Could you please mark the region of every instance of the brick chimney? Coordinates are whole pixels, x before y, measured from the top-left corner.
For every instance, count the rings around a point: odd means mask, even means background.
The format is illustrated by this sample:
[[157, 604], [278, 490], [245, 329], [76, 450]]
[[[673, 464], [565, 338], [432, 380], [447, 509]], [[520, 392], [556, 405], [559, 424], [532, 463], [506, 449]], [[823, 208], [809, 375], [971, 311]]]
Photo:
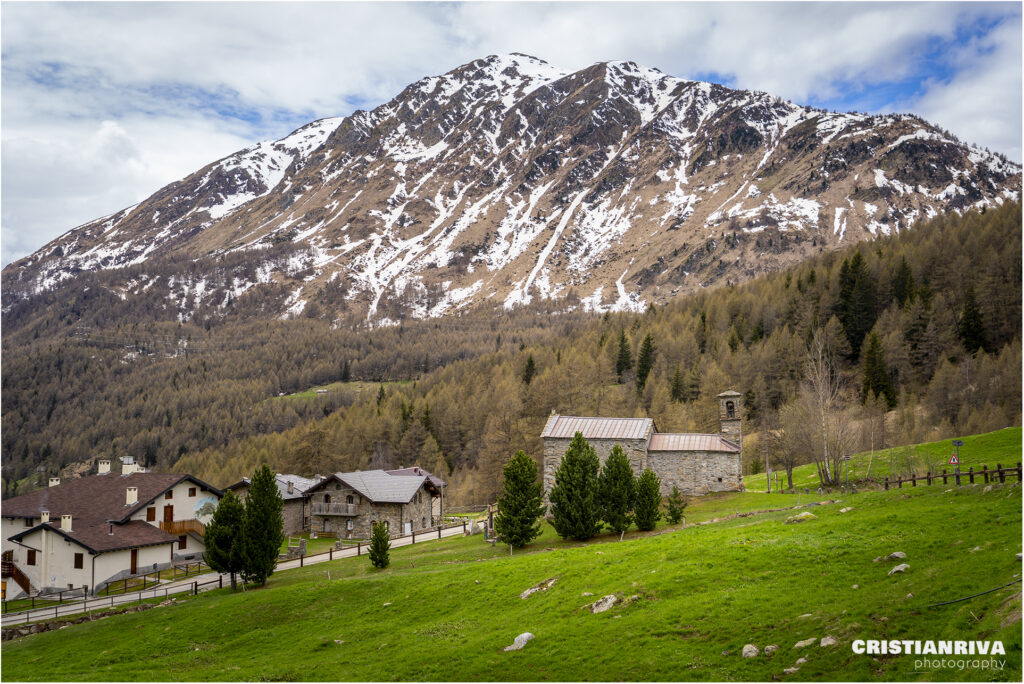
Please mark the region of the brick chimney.
[[61, 529], [65, 531], [72, 531], [72, 515], [68, 514], [61, 515]]
[[100, 460], [98, 463], [98, 474], [102, 475], [110, 473], [111, 469], [111, 462], [108, 460]]
[[58, 477], [51, 477], [50, 479], [49, 477], [49, 482], [48, 487], [52, 487], [60, 485], [61, 481], [62, 480]]
[[135, 505], [138, 501], [138, 492], [137, 487], [126, 487], [126, 506]]

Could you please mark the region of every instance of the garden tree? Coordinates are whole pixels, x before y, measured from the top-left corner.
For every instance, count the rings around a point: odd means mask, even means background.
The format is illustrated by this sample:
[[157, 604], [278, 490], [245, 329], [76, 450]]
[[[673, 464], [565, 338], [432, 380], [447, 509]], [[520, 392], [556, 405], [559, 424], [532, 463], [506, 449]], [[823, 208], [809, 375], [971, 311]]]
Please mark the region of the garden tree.
[[869, 336], [866, 345], [866, 350], [863, 355], [863, 365], [862, 402], [866, 402], [870, 396], [882, 396], [891, 410], [896, 404], [896, 395], [886, 366], [881, 343], [876, 332], [872, 332]]
[[533, 355], [531, 353], [527, 358], [522, 375], [522, 382], [528, 386], [536, 373], [536, 367]]
[[277, 486], [275, 475], [265, 463], [252, 476], [248, 495], [245, 504], [245, 512], [241, 538], [242, 576], [245, 581], [265, 585], [267, 579], [275, 569], [280, 548], [284, 540], [282, 510], [283, 502]]
[[617, 380], [620, 384], [623, 382], [623, 374], [633, 368], [633, 359], [629, 343], [624, 327], [620, 332], [615, 368]]
[[390, 538], [388, 527], [384, 521], [373, 522], [371, 541], [369, 552], [370, 563], [375, 567], [381, 569], [387, 568], [390, 562], [389, 556], [390, 542]]
[[958, 332], [965, 349], [970, 353], [975, 353], [980, 349], [987, 349], [987, 343], [981, 314], [975, 296], [973, 285], [968, 285], [960, 318], [958, 324]]
[[576, 432], [555, 474], [555, 483], [549, 494], [552, 523], [560, 537], [583, 541], [596, 535], [600, 529], [600, 505], [598, 487], [599, 460], [595, 450], [589, 444], [580, 432]]
[[660, 486], [660, 479], [650, 468], [646, 468], [636, 480], [636, 497], [634, 511], [634, 520], [638, 529], [642, 531], [654, 530], [657, 520], [661, 517], [660, 510], [661, 503]]
[[501, 540], [516, 548], [522, 548], [540, 535], [542, 526], [541, 519], [547, 509], [542, 503], [542, 484], [538, 478], [537, 462], [520, 449], [504, 467], [502, 493], [498, 499], [498, 514], [494, 521], [495, 529]]
[[612, 448], [598, 476], [598, 489], [602, 520], [612, 531], [621, 535], [631, 525], [635, 494], [635, 480], [628, 458], [620, 445], [616, 444]]
[[666, 499], [666, 509], [665, 516], [670, 524], [678, 524], [683, 518], [687, 504], [686, 500], [679, 491], [677, 486], [673, 486], [672, 491]]
[[637, 359], [636, 387], [638, 393], [642, 392], [646, 383], [648, 377], [654, 365], [655, 347], [652, 336], [649, 332], [644, 338]]
[[204, 538], [205, 552], [204, 556], [208, 565], [217, 572], [230, 574], [231, 589], [237, 589], [236, 574], [244, 570], [241, 539], [244, 527], [245, 507], [233, 491], [228, 489], [220, 500], [209, 524], [205, 526]]

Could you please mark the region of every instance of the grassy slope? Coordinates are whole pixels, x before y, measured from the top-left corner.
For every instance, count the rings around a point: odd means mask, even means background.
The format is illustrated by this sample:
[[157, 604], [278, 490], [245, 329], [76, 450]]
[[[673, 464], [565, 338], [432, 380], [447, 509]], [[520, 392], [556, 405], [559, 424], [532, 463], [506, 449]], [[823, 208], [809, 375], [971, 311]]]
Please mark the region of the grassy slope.
[[[32, 636], [3, 646], [4, 680], [763, 680], [779, 674], [802, 654], [810, 659], [790, 680], [987, 679], [990, 673], [947, 671], [915, 674], [912, 655], [875, 659], [850, 652], [854, 638], [1002, 639], [1008, 668], [993, 679], [1021, 680], [1020, 585], [952, 606], [930, 609], [922, 606], [1002, 585], [1021, 574], [1021, 488], [1007, 485], [983, 494], [981, 486], [946, 492], [940, 487], [857, 494], [838, 504], [810, 508], [819, 518], [799, 525], [783, 525], [787, 513], [770, 513], [650, 535], [629, 534], [623, 542], [605, 536], [588, 545], [560, 542], [550, 530], [526, 551], [509, 558], [507, 548], [491, 548], [478, 536], [393, 550], [391, 568], [374, 572], [365, 558], [337, 561], [275, 575], [269, 589], [233, 594], [225, 590], [188, 600], [189, 605], [165, 607]], [[696, 500], [688, 512], [691, 521], [777, 504], [779, 498], [761, 494], [733, 494]], [[583, 606], [610, 592], [643, 599], [594, 616]], [[891, 563], [873, 563], [872, 558], [897, 550], [906, 551], [911, 569], [904, 575], [886, 576]], [[741, 659], [738, 651], [747, 643], [782, 646], [772, 658]], [[791, 650], [796, 640], [830, 634], [841, 640], [837, 647]], [[522, 600], [519, 592], [553, 575], [560, 579], [551, 589]], [[526, 630], [537, 636], [523, 651], [507, 653], [501, 649]]]
[[[964, 444], [960, 449], [961, 472], [963, 476], [972, 465], [978, 472], [984, 464], [992, 471], [999, 462], [1005, 467], [1015, 466], [1021, 459], [1022, 428], [1018, 426], [992, 432], [962, 437]], [[863, 478], [867, 475], [870, 461], [870, 477], [880, 482], [885, 477], [890, 475], [890, 451], [898, 463], [904, 447], [896, 447], [890, 450], [875, 451], [873, 458], [866, 452], [853, 455], [849, 463], [851, 481]], [[948, 464], [954, 450], [951, 439], [911, 446], [916, 453], [917, 473], [923, 476], [930, 466], [934, 473], [945, 469], [952, 474], [954, 467]], [[815, 489], [820, 485], [814, 464], [807, 464], [794, 469], [794, 487]], [[763, 473], [744, 477], [748, 490], [764, 491], [766, 477]], [[782, 470], [779, 474], [781, 482], [785, 474]]]

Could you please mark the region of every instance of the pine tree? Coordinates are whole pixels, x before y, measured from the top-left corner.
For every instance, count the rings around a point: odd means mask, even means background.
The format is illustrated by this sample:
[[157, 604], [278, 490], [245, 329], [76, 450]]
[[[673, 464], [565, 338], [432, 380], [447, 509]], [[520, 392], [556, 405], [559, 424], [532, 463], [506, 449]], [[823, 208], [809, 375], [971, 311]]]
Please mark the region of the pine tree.
[[636, 388], [638, 393], [642, 392], [654, 363], [655, 347], [652, 336], [649, 332], [644, 338], [641, 347], [637, 360]]
[[208, 565], [217, 572], [230, 574], [231, 587], [234, 591], [237, 586], [236, 573], [243, 571], [242, 546], [240, 542], [244, 526], [245, 510], [244, 505], [232, 490], [227, 490], [219, 502], [210, 523], [206, 525], [204, 534], [205, 558]]
[[351, 375], [351, 369], [349, 360], [345, 359], [341, 372], [341, 381], [346, 383], [350, 381]]
[[892, 289], [893, 295], [899, 303], [901, 308], [913, 299], [914, 287], [914, 280], [912, 272], [904, 254], [893, 280]]
[[241, 552], [243, 563], [242, 577], [246, 581], [263, 585], [275, 569], [280, 548], [284, 540], [282, 510], [283, 502], [276, 483], [276, 478], [267, 465], [263, 465], [256, 471], [251, 479], [249, 494], [246, 500], [244, 521], [241, 538]]
[[972, 354], [981, 349], [987, 348], [987, 344], [982, 317], [975, 296], [973, 285], [969, 285], [966, 290], [964, 303], [958, 326], [958, 332], [965, 349]]
[[504, 542], [515, 548], [521, 548], [539, 536], [542, 528], [541, 518], [547, 510], [542, 503], [542, 484], [538, 479], [537, 463], [523, 451], [519, 450], [503, 468], [503, 488], [498, 500], [499, 513], [494, 522], [496, 532]]
[[369, 556], [372, 566], [382, 569], [387, 568], [390, 562], [389, 556], [390, 542], [390, 538], [387, 526], [382, 520], [373, 524]]
[[685, 380], [680, 366], [677, 365], [672, 378], [670, 386], [670, 397], [673, 402], [683, 402], [687, 397], [687, 389]]
[[620, 534], [631, 525], [635, 494], [635, 479], [628, 458], [620, 445], [616, 444], [612, 449], [598, 477], [598, 488], [602, 520], [614, 532]]
[[634, 518], [637, 528], [643, 531], [652, 530], [660, 516], [661, 497], [660, 492], [660, 479], [650, 468], [646, 468], [636, 481], [636, 497], [634, 511]]
[[522, 382], [527, 385], [530, 384], [536, 372], [535, 362], [531, 353], [527, 358], [522, 375]]
[[666, 518], [672, 524], [678, 524], [682, 519], [687, 505], [687, 501], [680, 493], [677, 486], [673, 486], [672, 493], [666, 498]]
[[586, 442], [581, 433], [577, 431], [555, 474], [555, 483], [549, 495], [553, 525], [560, 536], [582, 541], [592, 538], [600, 529], [600, 511], [597, 488], [599, 460], [595, 450]]
[[862, 401], [866, 401], [871, 395], [884, 396], [889, 409], [895, 408], [896, 402], [896, 394], [887, 370], [884, 358], [884, 354], [877, 333], [872, 332], [868, 338], [864, 355], [864, 365], [862, 389]]
[[616, 371], [617, 379], [620, 384], [623, 382], [623, 374], [633, 368], [633, 359], [629, 343], [623, 328], [620, 332], [620, 334], [616, 364]]

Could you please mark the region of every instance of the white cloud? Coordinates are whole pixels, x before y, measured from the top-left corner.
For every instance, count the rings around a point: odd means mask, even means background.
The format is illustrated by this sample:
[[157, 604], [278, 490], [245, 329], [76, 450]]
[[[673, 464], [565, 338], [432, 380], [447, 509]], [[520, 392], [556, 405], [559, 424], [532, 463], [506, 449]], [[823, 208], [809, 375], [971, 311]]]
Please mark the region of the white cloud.
[[386, 101], [411, 82], [489, 54], [517, 51], [533, 54], [565, 69], [579, 69], [600, 60], [629, 59], [684, 78], [717, 73], [737, 87], [758, 89], [797, 101], [824, 100], [930, 73], [930, 42], [955, 40], [958, 31], [984, 17], [1011, 17], [954, 56], [954, 76], [929, 83], [922, 98], [887, 104], [935, 119], [963, 138], [1020, 158], [1020, 6], [971, 3], [411, 3], [189, 3], [3, 3], [3, 263], [32, 251], [70, 227], [141, 200], [165, 184], [257, 139], [280, 137], [313, 118], [342, 115]]

